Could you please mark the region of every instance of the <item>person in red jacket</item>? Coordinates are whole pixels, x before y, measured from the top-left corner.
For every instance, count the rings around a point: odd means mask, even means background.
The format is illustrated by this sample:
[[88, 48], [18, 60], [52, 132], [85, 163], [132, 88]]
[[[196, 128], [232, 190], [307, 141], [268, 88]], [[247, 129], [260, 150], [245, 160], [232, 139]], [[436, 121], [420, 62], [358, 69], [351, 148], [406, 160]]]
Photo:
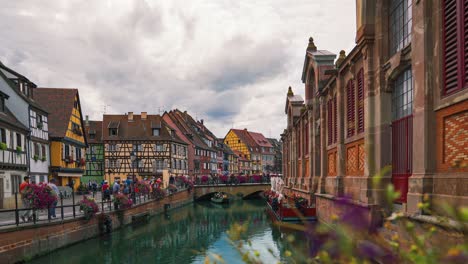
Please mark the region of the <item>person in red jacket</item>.
[[[30, 201], [24, 197], [22, 197], [23, 207], [23, 208], [27, 210], [24, 210], [22, 215], [21, 216], [22, 221], [24, 222], [32, 220], [33, 214], [33, 213], [30, 207], [31, 207]], [[19, 189], [20, 193], [28, 186], [30, 185], [30, 177], [28, 176], [24, 176], [24, 181], [20, 184]]]
[[102, 190], [103, 200], [104, 201], [110, 200], [110, 191], [109, 187], [110, 187], [107, 180], [106, 180], [102, 186]]

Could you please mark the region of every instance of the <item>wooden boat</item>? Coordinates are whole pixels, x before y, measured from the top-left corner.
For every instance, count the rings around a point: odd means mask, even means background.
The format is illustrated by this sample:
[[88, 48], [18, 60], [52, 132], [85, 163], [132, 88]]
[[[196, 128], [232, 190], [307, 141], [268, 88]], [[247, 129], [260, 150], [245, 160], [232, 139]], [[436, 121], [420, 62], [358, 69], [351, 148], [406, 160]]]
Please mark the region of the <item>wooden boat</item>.
[[229, 203], [229, 199], [227, 195], [222, 193], [215, 193], [211, 199], [212, 202], [221, 204], [224, 203]]
[[280, 203], [276, 206], [273, 206], [272, 201], [267, 200], [268, 210], [269, 214], [273, 217], [278, 221], [289, 222], [293, 222], [316, 221], [316, 208], [312, 207], [306, 207], [302, 208], [290, 207], [284, 205]]

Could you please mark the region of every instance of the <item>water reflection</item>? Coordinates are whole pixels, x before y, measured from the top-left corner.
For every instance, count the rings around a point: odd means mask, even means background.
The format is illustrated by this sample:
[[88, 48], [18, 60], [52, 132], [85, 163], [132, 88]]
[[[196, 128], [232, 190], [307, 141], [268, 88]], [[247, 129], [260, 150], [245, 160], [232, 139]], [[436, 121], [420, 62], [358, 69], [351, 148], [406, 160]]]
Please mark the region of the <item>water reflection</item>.
[[[35, 260], [30, 263], [203, 263], [206, 254], [215, 253], [222, 255], [226, 263], [241, 263], [241, 256], [227, 239], [226, 232], [232, 223], [243, 223], [247, 221], [249, 227], [245, 237], [252, 242], [252, 248], [259, 251], [265, 263], [272, 262], [283, 259], [285, 250], [299, 251], [304, 252], [307, 243], [299, 234], [273, 226], [265, 211], [265, 205], [263, 201], [256, 200], [252, 201], [236, 201], [226, 207], [208, 202], [197, 203], [171, 212], [169, 216], [160, 215], [152, 218], [148, 224], [127, 227], [113, 233], [109, 236], [89, 240], [55, 252]], [[296, 242], [291, 243], [285, 238], [290, 234], [295, 234]]]

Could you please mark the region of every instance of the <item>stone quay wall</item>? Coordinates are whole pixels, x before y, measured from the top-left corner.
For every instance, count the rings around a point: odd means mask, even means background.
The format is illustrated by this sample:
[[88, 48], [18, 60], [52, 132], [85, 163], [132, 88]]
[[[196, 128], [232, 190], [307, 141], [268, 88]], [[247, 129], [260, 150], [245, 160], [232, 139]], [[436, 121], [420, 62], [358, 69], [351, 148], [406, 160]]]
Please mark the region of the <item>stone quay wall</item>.
[[[101, 232], [99, 226], [99, 214], [87, 221], [83, 217], [56, 222], [37, 225], [15, 227], [0, 230], [0, 263], [15, 263], [34, 258], [36, 256], [43, 255], [58, 249], [89, 239], [99, 236]], [[141, 204], [135, 206], [126, 210], [118, 211], [114, 211], [107, 213], [112, 219], [112, 229], [115, 230], [121, 227], [132, 223], [132, 216], [135, 216], [147, 213], [153, 215], [163, 212], [165, 204], [170, 204], [169, 211], [193, 202], [193, 194], [186, 191], [182, 192], [176, 193], [159, 201], [151, 201]]]

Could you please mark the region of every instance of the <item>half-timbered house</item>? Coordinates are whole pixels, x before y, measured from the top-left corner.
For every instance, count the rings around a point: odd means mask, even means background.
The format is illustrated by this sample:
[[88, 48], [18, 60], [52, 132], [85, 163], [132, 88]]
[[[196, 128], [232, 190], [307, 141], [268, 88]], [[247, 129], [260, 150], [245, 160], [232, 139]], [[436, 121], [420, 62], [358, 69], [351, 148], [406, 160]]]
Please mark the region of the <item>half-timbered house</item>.
[[19, 122], [17, 118], [12, 113], [5, 104], [5, 101], [9, 99], [8, 95], [0, 91], [0, 174], [0, 209], [9, 208], [14, 208], [15, 204], [15, 193], [18, 193], [19, 189], [19, 185], [27, 174], [27, 157], [26, 153], [23, 149], [25, 140], [28, 133], [28, 128]]
[[50, 177], [55, 178], [60, 185], [73, 185], [76, 189], [79, 185], [85, 169], [85, 154], [87, 146], [79, 94], [78, 89], [54, 88], [38, 88], [34, 90], [34, 98], [46, 109], [49, 114], [49, 127], [51, 146], [51, 156]]
[[86, 116], [85, 121], [85, 131], [88, 144], [88, 147], [86, 151], [86, 168], [85, 172], [83, 176], [83, 182], [86, 183], [93, 180], [99, 183], [104, 179], [104, 145], [102, 139], [102, 121], [92, 121], [88, 120], [88, 116]]
[[9, 95], [9, 99], [4, 103], [16, 117], [20, 123], [28, 128], [29, 132], [21, 147], [27, 154], [28, 173], [32, 181], [37, 182], [47, 182], [50, 162], [49, 151], [48, 112], [38, 102], [34, 96], [34, 92], [38, 87], [23, 75], [11, 69], [0, 63], [0, 74], [3, 78], [3, 82], [0, 86], [0, 90]]
[[146, 177], [157, 176], [163, 176], [163, 172], [172, 175], [186, 175], [188, 170], [187, 153], [187, 144], [179, 138], [175, 130], [164, 121], [160, 115], [149, 115], [143, 111], [140, 116], [130, 112], [125, 115], [104, 115], [103, 119], [102, 130], [104, 149], [105, 171], [105, 178], [112, 181], [130, 178], [135, 178], [142, 179]]
[[182, 112], [177, 109], [164, 113], [163, 120], [176, 130], [176, 134], [188, 145], [188, 174], [191, 176], [206, 175], [211, 173], [213, 150], [209, 145], [209, 141], [203, 139], [200, 134], [200, 129], [197, 125], [197, 123], [186, 111]]

